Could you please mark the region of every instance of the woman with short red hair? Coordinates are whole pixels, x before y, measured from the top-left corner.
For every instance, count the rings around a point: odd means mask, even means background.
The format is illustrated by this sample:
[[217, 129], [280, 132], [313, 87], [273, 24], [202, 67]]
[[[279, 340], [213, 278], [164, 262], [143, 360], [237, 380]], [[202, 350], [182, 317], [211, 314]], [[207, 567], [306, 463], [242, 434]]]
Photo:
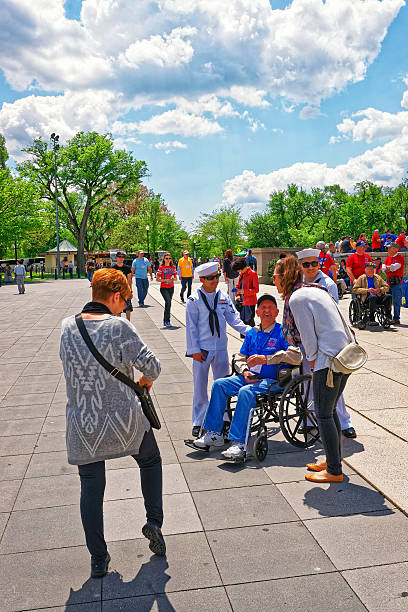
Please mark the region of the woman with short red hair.
[[77, 465], [81, 482], [80, 510], [87, 546], [91, 556], [91, 577], [103, 577], [108, 569], [110, 558], [104, 537], [103, 516], [103, 501], [105, 486], [105, 460], [128, 456], [132, 456], [139, 465], [142, 491], [146, 508], [147, 522], [141, 531], [150, 541], [149, 548], [158, 555], [165, 555], [165, 545], [161, 531], [163, 519], [162, 502], [162, 469], [160, 453], [149, 422], [144, 415], [138, 398], [133, 390], [107, 371], [90, 351], [84, 337], [80, 331], [81, 317], [87, 334], [101, 356], [118, 371], [134, 380], [134, 367], [142, 373], [139, 384], [150, 389], [160, 372], [160, 362], [142, 341], [133, 325], [119, 316], [131, 292], [127, 279], [120, 270], [104, 268], [95, 272], [92, 279], [92, 301], [86, 304], [77, 323], [75, 315], [65, 318], [62, 323], [60, 350], [66, 384], [67, 401], [66, 410], [66, 441], [69, 464]]

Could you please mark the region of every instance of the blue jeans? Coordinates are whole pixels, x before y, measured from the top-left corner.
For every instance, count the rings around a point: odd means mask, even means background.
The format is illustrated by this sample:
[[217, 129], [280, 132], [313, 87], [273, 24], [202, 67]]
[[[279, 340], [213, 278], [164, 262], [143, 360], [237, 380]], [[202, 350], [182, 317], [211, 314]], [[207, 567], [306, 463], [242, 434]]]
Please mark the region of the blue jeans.
[[137, 287], [138, 299], [139, 305], [144, 305], [144, 301], [148, 292], [149, 283], [148, 279], [135, 278], [136, 286]]
[[402, 285], [401, 283], [397, 285], [393, 285], [390, 287], [392, 296], [394, 316], [394, 320], [400, 320], [400, 312], [402, 296]]
[[216, 432], [221, 433], [223, 425], [223, 418], [226, 408], [228, 398], [238, 394], [238, 398], [229, 432], [229, 439], [241, 443], [245, 443], [250, 411], [256, 404], [256, 395], [260, 393], [265, 393], [270, 385], [275, 384], [270, 390], [275, 391], [282, 390], [276, 380], [266, 378], [256, 382], [248, 384], [242, 375], [237, 375], [218, 379], [213, 384], [210, 401], [204, 423], [204, 429]]
[[92, 283], [92, 279], [94, 274], [94, 270], [92, 269], [93, 270], [89, 270], [87, 274], [87, 277], [90, 283]]

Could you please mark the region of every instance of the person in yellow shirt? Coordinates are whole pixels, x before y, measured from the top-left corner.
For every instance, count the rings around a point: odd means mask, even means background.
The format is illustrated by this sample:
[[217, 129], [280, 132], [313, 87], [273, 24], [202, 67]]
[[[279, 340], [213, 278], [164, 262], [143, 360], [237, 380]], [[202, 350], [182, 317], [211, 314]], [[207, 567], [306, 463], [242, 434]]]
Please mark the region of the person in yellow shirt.
[[184, 294], [187, 287], [187, 298], [189, 298], [191, 294], [192, 285], [192, 281], [194, 273], [194, 268], [193, 263], [189, 255], [189, 251], [185, 250], [183, 253], [183, 257], [179, 259], [178, 264], [177, 270], [181, 283], [180, 298], [183, 303], [185, 302], [184, 298]]

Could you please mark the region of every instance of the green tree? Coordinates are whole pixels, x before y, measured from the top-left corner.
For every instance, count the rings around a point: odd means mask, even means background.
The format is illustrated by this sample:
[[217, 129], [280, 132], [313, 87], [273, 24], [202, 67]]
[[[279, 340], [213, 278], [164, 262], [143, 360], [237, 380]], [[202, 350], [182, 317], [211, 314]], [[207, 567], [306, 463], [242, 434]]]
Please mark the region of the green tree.
[[[114, 143], [110, 134], [99, 134], [95, 132], [79, 132], [67, 144], [60, 147], [57, 156], [58, 194], [58, 206], [66, 216], [69, 227], [77, 242], [79, 270], [83, 273], [85, 269], [84, 252], [88, 226], [90, 216], [108, 200], [114, 198], [119, 202], [129, 201], [141, 182], [142, 177], [147, 174], [147, 166], [145, 162], [134, 159], [133, 154], [125, 151], [114, 149]], [[55, 200], [54, 183], [54, 169], [53, 152], [43, 140], [37, 139], [25, 151], [31, 158], [18, 166], [21, 175], [36, 184], [41, 197], [51, 202]]]
[[188, 234], [174, 216], [167, 208], [161, 195], [149, 190], [149, 194], [140, 203], [137, 214], [127, 217], [119, 222], [111, 233], [109, 239], [112, 244], [129, 252], [141, 249], [147, 249], [147, 233], [146, 226], [149, 226], [149, 244], [151, 255], [159, 250], [167, 250], [175, 255], [189, 242]]
[[234, 205], [221, 208], [210, 213], [203, 213], [196, 224], [195, 233], [198, 238], [198, 252], [202, 255], [206, 254], [210, 255], [223, 253], [228, 249], [236, 251], [243, 240], [243, 222], [240, 210]]
[[40, 228], [45, 218], [45, 212], [41, 202], [35, 185], [19, 177], [14, 177], [8, 169], [0, 170], [0, 241], [1, 249], [4, 250], [15, 244], [19, 245], [23, 238], [26, 238], [27, 234]]
[[0, 170], [5, 170], [7, 166], [6, 165], [9, 155], [6, 146], [6, 142], [4, 137], [0, 132]]

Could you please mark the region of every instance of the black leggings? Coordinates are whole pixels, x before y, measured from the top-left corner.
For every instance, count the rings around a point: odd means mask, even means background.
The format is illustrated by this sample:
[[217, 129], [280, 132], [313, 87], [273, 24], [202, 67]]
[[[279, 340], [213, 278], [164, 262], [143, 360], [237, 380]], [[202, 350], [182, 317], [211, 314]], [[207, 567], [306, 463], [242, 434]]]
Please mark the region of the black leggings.
[[[99, 561], [105, 559], [107, 551], [107, 547], [104, 537], [103, 512], [103, 500], [106, 481], [105, 476], [105, 461], [97, 462], [78, 466], [81, 484], [80, 512], [88, 549], [93, 558]], [[162, 465], [160, 452], [151, 428], [144, 436], [138, 454], [133, 456], [140, 468], [141, 487], [145, 505], [147, 521], [161, 527], [163, 522], [162, 495]]]
[[163, 287], [159, 289], [161, 293], [165, 302], [164, 315], [164, 322], [170, 322], [170, 317], [171, 303], [174, 292], [174, 287], [168, 287], [170, 288]]

